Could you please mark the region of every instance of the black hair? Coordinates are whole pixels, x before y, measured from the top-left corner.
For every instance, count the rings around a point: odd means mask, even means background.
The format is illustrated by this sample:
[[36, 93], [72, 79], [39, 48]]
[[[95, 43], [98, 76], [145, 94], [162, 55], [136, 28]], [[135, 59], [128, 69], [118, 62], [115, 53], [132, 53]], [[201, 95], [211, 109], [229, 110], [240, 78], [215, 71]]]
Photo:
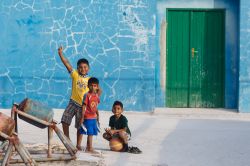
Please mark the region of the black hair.
[[97, 78], [93, 77], [91, 77], [88, 81], [88, 85], [95, 84], [99, 84], [99, 80]]
[[81, 63], [86, 64], [89, 66], [89, 63], [87, 59], [83, 58], [82, 58], [78, 60], [77, 63], [77, 68]]
[[119, 105], [123, 110], [123, 106], [122, 102], [118, 101], [115, 101], [113, 105], [114, 108], [115, 105]]

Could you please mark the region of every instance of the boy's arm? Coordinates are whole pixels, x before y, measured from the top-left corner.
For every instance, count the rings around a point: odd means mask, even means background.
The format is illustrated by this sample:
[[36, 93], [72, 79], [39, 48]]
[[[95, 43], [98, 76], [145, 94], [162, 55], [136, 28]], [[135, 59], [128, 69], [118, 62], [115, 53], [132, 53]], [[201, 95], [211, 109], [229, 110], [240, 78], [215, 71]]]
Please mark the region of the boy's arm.
[[118, 129], [114, 130], [116, 129], [111, 129], [110, 132], [112, 135], [121, 131], [122, 131], [126, 132], [126, 128], [122, 128], [124, 129], [120, 129], [116, 130]]
[[102, 92], [102, 90], [98, 84], [98, 96], [101, 96]]
[[58, 54], [62, 62], [65, 66], [70, 74], [71, 71], [72, 72], [73, 69], [69, 61], [65, 58], [63, 54], [63, 50], [62, 46], [58, 48]]
[[84, 122], [84, 117], [86, 109], [86, 107], [88, 103], [88, 98], [86, 93], [83, 98], [82, 109], [82, 113], [81, 122], [80, 120], [81, 124]]
[[86, 107], [85, 103], [82, 107], [82, 116], [80, 122], [81, 125], [84, 121], [84, 116], [86, 108]]
[[96, 113], [97, 115], [97, 121], [99, 125], [99, 111], [98, 109]]

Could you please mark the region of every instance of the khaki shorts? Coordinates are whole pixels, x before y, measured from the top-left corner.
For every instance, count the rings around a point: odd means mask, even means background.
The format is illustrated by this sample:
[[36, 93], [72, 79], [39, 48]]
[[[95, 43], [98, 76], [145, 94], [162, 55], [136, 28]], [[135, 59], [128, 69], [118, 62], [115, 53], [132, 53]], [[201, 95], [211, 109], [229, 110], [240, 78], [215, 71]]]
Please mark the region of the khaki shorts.
[[82, 107], [74, 102], [73, 100], [70, 100], [68, 105], [65, 110], [61, 119], [61, 122], [66, 124], [69, 125], [70, 125], [74, 116], [75, 116], [75, 128], [77, 128], [77, 130], [80, 126], [80, 120], [82, 116]]

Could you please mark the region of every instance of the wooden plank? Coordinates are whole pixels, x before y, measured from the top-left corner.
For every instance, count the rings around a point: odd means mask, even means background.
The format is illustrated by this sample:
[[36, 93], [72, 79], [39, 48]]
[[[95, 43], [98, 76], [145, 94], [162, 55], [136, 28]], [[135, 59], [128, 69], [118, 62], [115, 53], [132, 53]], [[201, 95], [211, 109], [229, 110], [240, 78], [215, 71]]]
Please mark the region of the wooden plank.
[[[41, 162], [56, 161], [68, 161], [76, 159], [76, 157], [74, 156], [62, 156], [60, 157], [45, 158], [35, 158], [34, 160], [37, 162]], [[8, 163], [12, 164], [17, 163], [23, 163], [23, 160], [19, 159], [13, 159]]]
[[28, 165], [30, 162], [28, 158], [28, 156], [24, 150], [22, 149], [18, 143], [15, 143], [14, 145], [18, 153], [22, 159], [25, 164]]
[[54, 129], [55, 133], [57, 134], [59, 138], [62, 142], [72, 157], [73, 156], [75, 155], [75, 154], [73, 150], [66, 139], [65, 140], [66, 136], [59, 130], [60, 129], [55, 126]]
[[17, 109], [15, 111], [19, 114], [25, 117], [35, 121], [44, 125], [49, 126], [52, 124], [48, 122], [37, 118], [33, 116], [23, 112]]
[[64, 139], [68, 144], [75, 154], [78, 150], [73, 144], [69, 138], [65, 136], [61, 130], [56, 126], [55, 130], [56, 129], [59, 133], [60, 131], [61, 135], [65, 138]]
[[10, 142], [7, 150], [5, 153], [5, 154], [4, 158], [2, 162], [2, 166], [6, 166], [9, 165], [9, 161], [12, 154], [13, 144], [14, 143]]
[[28, 160], [32, 162], [30, 163], [35, 166], [37, 166], [38, 165], [29, 152], [25, 146], [19, 141], [19, 145], [22, 150], [23, 148], [23, 150], [26, 154], [28, 156]]
[[9, 136], [4, 133], [0, 131], [0, 136], [6, 139], [7, 140], [11, 139], [10, 138]]
[[9, 143], [7, 140], [5, 141], [0, 145], [0, 149], [4, 149]]
[[11, 110], [11, 118], [14, 119], [15, 123], [15, 132], [18, 133], [18, 126], [17, 117], [17, 113], [14, 111], [17, 110], [18, 104], [14, 103]]
[[48, 156], [46, 157], [51, 158], [52, 156], [52, 150], [51, 145], [51, 141], [53, 137], [53, 128], [49, 127], [48, 128]]

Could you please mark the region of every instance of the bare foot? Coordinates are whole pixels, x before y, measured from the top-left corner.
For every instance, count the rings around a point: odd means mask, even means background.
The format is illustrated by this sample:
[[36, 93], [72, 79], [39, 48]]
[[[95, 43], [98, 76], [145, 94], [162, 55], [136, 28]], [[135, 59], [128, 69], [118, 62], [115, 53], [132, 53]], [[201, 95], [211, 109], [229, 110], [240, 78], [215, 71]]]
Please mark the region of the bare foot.
[[86, 149], [85, 153], [86, 151], [86, 153], [97, 154], [101, 154], [99, 152], [94, 150], [95, 149]]
[[76, 147], [78, 151], [83, 151], [84, 149], [84, 147], [82, 146], [77, 145]]

